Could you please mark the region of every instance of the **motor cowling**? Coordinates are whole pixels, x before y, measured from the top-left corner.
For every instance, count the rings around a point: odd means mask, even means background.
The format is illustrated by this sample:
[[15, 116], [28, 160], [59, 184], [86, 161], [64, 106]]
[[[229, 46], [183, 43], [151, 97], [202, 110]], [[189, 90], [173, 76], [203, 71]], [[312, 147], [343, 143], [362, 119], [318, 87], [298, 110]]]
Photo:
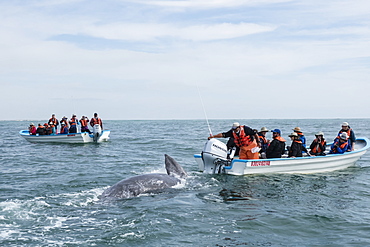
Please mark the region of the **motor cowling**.
[[93, 127], [93, 138], [94, 142], [97, 142], [101, 134], [102, 130], [100, 125], [99, 124], [95, 124]]
[[208, 141], [205, 144], [204, 148], [202, 152], [202, 158], [204, 165], [204, 171], [202, 172], [209, 174], [221, 173], [223, 171], [221, 171], [223, 166], [228, 163], [227, 154], [228, 156], [227, 145], [222, 142], [214, 138], [213, 138]]

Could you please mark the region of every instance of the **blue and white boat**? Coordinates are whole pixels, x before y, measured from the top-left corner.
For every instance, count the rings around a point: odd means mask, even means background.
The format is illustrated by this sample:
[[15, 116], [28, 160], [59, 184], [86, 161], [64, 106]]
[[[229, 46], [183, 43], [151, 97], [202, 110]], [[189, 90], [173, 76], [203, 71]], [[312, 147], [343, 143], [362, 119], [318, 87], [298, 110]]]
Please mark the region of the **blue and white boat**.
[[214, 138], [208, 141], [207, 141], [201, 154], [193, 155], [199, 167], [199, 170], [209, 174], [225, 174], [236, 175], [257, 174], [280, 173], [298, 173], [302, 174], [328, 172], [347, 168], [355, 164], [366, 152], [370, 145], [369, 138], [356, 138], [355, 149], [356, 150], [342, 154], [328, 154], [325, 156], [310, 156], [291, 158], [284, 156], [281, 158], [266, 159], [250, 160], [242, 160], [235, 157], [234, 159], [227, 159], [227, 148], [224, 143]]
[[110, 130], [101, 130], [100, 126], [98, 125], [93, 127], [93, 133], [90, 134], [87, 132], [72, 133], [64, 134], [38, 135], [30, 135], [29, 130], [22, 130], [18, 133], [26, 140], [33, 143], [88, 143], [93, 142], [97, 143], [109, 141]]

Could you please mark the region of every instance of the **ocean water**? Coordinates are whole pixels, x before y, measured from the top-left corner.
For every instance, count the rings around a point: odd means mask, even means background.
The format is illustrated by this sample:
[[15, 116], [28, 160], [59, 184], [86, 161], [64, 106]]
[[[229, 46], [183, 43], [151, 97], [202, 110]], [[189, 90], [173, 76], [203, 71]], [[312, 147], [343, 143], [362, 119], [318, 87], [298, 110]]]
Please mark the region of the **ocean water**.
[[[106, 121], [103, 125], [112, 132], [110, 142], [98, 144], [34, 144], [26, 141], [17, 133], [22, 129], [26, 129], [31, 121], [0, 121], [0, 128], [0, 246], [370, 246], [370, 153], [365, 154], [353, 167], [330, 173], [302, 175], [284, 175], [280, 174], [239, 176], [221, 175], [206, 175], [199, 172], [193, 155], [201, 151], [209, 133], [206, 120], [118, 121]], [[100, 201], [98, 196], [108, 187], [125, 178], [145, 173], [164, 172], [164, 154], [168, 154], [184, 167], [189, 176], [185, 184], [158, 194], [148, 194], [126, 200]], [[323, 131], [328, 141], [334, 139], [344, 119], [296, 120], [236, 120], [258, 130], [265, 125], [268, 129], [280, 128], [285, 139], [295, 126], [301, 127], [310, 145], [316, 132]], [[358, 137], [369, 137], [370, 119], [349, 119], [349, 123]], [[208, 120], [214, 134], [228, 130], [235, 120]]]

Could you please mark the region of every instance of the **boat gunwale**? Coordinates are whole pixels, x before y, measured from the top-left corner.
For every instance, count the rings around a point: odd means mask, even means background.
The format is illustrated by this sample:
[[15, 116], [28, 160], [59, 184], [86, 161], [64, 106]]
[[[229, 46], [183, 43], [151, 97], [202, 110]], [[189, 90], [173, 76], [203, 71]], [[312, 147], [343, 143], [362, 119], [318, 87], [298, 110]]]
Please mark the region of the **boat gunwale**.
[[[346, 152], [342, 154], [328, 154], [324, 156], [307, 156], [303, 157], [287, 158], [289, 157], [283, 158], [279, 158], [259, 159], [252, 159], [247, 160], [239, 159], [234, 159], [232, 160], [230, 165], [229, 166], [225, 166], [222, 168], [229, 170], [233, 168], [234, 163], [241, 163], [256, 162], [277, 161], [280, 163], [279, 161], [286, 161], [288, 160], [295, 161], [313, 159], [324, 159], [332, 157], [336, 157], [349, 156], [355, 156], [353, 155], [366, 151], [369, 147], [370, 149], [370, 140], [366, 137], [360, 137], [355, 139], [357, 140], [355, 141], [364, 141], [365, 145], [359, 149], [350, 152]], [[195, 154], [194, 157], [196, 159], [202, 158], [202, 154]], [[326, 145], [329, 146], [333, 143], [330, 143]]]

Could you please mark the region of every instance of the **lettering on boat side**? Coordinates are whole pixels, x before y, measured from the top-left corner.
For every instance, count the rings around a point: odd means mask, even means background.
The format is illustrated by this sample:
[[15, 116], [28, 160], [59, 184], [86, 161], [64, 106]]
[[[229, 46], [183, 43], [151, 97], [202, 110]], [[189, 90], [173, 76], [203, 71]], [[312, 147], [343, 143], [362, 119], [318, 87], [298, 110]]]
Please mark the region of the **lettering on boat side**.
[[71, 135], [66, 135], [69, 136], [75, 136], [75, 134]]
[[270, 166], [270, 161], [252, 161], [251, 164], [251, 166]]
[[228, 151], [219, 146], [215, 144], [213, 144], [211, 145], [225, 152], [226, 152]]

